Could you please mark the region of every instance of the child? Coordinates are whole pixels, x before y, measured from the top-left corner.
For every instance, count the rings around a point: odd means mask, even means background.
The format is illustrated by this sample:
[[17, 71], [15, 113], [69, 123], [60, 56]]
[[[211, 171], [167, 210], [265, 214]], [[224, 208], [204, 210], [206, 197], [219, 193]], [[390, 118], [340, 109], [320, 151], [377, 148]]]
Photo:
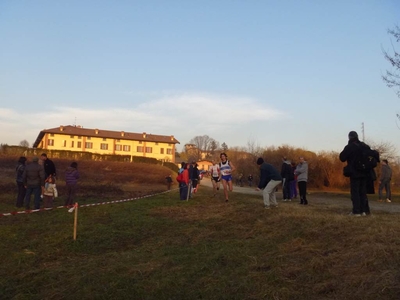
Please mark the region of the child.
[[53, 206], [53, 204], [54, 198], [58, 197], [58, 192], [56, 188], [55, 179], [55, 178], [50, 175], [46, 180], [46, 184], [44, 189], [43, 192], [43, 197], [44, 207], [47, 208], [52, 208]]

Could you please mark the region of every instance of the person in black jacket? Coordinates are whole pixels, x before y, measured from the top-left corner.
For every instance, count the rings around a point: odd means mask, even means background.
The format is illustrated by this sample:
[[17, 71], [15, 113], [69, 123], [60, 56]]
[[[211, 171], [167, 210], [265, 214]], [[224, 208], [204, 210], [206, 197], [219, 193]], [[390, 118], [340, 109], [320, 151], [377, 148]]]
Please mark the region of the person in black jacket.
[[56, 169], [54, 164], [53, 161], [47, 158], [47, 154], [46, 153], [42, 153], [44, 154], [41, 154], [41, 160], [43, 161], [43, 165], [46, 179], [51, 175], [54, 177], [56, 177]]
[[[367, 181], [370, 175], [370, 171], [365, 171], [359, 170], [356, 166], [357, 163], [361, 158], [363, 154], [363, 148], [367, 148], [369, 151], [373, 152], [368, 145], [360, 141], [359, 140], [357, 132], [351, 130], [348, 135], [348, 143], [340, 154], [339, 157], [342, 162], [347, 162], [348, 167], [350, 170], [350, 190], [352, 203], [353, 207], [351, 215], [359, 217], [360, 216], [364, 216], [370, 213], [367, 196], [367, 186], [366, 188]], [[379, 161], [379, 156], [375, 158]]]
[[285, 156], [284, 158], [283, 156], [283, 162], [281, 168], [282, 185], [283, 201], [291, 201], [290, 192], [290, 181], [294, 179], [294, 174], [290, 163]]
[[26, 165], [26, 157], [20, 157], [18, 161], [18, 163], [16, 167], [16, 179], [18, 191], [16, 205], [17, 208], [23, 207], [25, 197], [26, 193], [26, 188], [24, 185], [23, 179], [23, 175]]
[[275, 192], [277, 186], [282, 182], [282, 178], [279, 173], [279, 171], [270, 164], [264, 162], [263, 158], [257, 158], [257, 164], [260, 168], [260, 181], [258, 187], [255, 189], [258, 191], [263, 190], [263, 198], [264, 204], [266, 209], [270, 209], [270, 205], [277, 207], [277, 204]]

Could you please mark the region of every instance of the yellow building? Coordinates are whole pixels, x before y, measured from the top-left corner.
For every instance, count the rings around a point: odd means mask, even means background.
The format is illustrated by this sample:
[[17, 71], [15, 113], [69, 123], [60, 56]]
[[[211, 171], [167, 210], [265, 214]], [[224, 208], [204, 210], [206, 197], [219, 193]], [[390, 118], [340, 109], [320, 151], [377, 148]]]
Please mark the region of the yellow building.
[[173, 135], [169, 136], [157, 135], [142, 133], [135, 133], [120, 131], [113, 131], [97, 129], [90, 129], [79, 126], [73, 126], [69, 125], [65, 126], [42, 130], [39, 134], [33, 146], [35, 148], [54, 150], [61, 150], [87, 152], [109, 155], [125, 155], [149, 157], [170, 162], [175, 162], [175, 145], [180, 142], [175, 139]]

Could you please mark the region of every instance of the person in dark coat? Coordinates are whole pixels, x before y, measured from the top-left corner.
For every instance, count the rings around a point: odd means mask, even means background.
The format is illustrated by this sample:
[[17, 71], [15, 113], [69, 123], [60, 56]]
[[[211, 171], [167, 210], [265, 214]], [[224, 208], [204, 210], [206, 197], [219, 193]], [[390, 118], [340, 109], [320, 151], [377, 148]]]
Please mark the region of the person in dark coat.
[[167, 189], [170, 190], [171, 188], [172, 183], [173, 183], [172, 177], [173, 176], [169, 175], [165, 177], [167, 184]]
[[192, 177], [191, 175], [192, 181], [192, 185], [193, 193], [195, 193], [197, 192], [197, 188], [198, 184], [199, 176], [198, 164], [196, 162], [193, 166], [192, 171]]
[[283, 157], [283, 162], [281, 168], [282, 185], [283, 201], [291, 201], [290, 192], [290, 181], [294, 178], [294, 174], [292, 170], [290, 162], [288, 161], [286, 157]]
[[56, 169], [55, 165], [52, 160], [51, 160], [48, 158], [46, 153], [42, 153], [41, 156], [41, 160], [43, 161], [43, 165], [46, 179], [51, 175], [51, 176], [56, 177]]
[[23, 207], [25, 195], [26, 195], [26, 189], [24, 185], [23, 179], [23, 175], [26, 165], [26, 157], [20, 157], [17, 164], [16, 169], [16, 176], [17, 190], [17, 194], [16, 207], [21, 208], [19, 207]]
[[[370, 213], [367, 195], [367, 182], [369, 178], [371, 170], [367, 171], [362, 171], [358, 170], [355, 166], [356, 162], [359, 161], [362, 155], [362, 148], [365, 147], [369, 150], [371, 150], [369, 146], [359, 140], [357, 132], [351, 130], [348, 135], [348, 143], [340, 154], [339, 157], [342, 162], [347, 162], [347, 164], [351, 170], [350, 175], [350, 187], [351, 199], [353, 206], [351, 215], [356, 216], [364, 216]], [[379, 156], [375, 159], [379, 160]]]
[[40, 209], [41, 194], [44, 189], [45, 179], [45, 175], [43, 167], [38, 163], [39, 159], [38, 157], [33, 157], [32, 162], [27, 165], [23, 173], [23, 181], [26, 188], [25, 204], [25, 208], [30, 211], [30, 205], [31, 195], [34, 194], [34, 209]]
[[277, 207], [278, 205], [276, 199], [275, 191], [277, 186], [282, 182], [282, 178], [280, 175], [279, 171], [270, 164], [264, 162], [264, 158], [259, 157], [256, 162], [260, 169], [260, 181], [258, 187], [255, 189], [258, 191], [263, 190], [263, 200], [265, 209], [269, 209], [271, 205]]

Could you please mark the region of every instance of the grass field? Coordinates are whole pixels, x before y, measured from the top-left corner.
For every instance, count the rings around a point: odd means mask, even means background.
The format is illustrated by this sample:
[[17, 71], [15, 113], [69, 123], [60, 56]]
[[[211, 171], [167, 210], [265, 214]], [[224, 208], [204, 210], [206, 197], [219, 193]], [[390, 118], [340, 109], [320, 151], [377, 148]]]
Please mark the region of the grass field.
[[[323, 194], [329, 198], [339, 198], [330, 204], [302, 206], [295, 203], [281, 203], [277, 209], [264, 210], [259, 195], [232, 194], [230, 203], [223, 202], [223, 196], [210, 199], [211, 190], [203, 186], [190, 201], [179, 201], [177, 191], [124, 203], [79, 208], [78, 239], [73, 241], [73, 214], [64, 209], [5, 217], [0, 217], [0, 257], [2, 264], [0, 271], [0, 299], [400, 299], [400, 239], [398, 235], [400, 224], [398, 214], [377, 211], [370, 217], [356, 218], [347, 216], [348, 209], [343, 206], [343, 195]], [[8, 198], [13, 194], [2, 194], [0, 198], [3, 209], [11, 208]], [[120, 199], [127, 194], [120, 186], [122, 195], [107, 195], [107, 199]], [[138, 194], [141, 184], [133, 183], [130, 193]], [[103, 198], [99, 195], [83, 201], [94, 202]], [[310, 203], [317, 201], [317, 195], [310, 194]], [[161, 181], [154, 191], [161, 191]], [[148, 193], [152, 190], [147, 186]]]

